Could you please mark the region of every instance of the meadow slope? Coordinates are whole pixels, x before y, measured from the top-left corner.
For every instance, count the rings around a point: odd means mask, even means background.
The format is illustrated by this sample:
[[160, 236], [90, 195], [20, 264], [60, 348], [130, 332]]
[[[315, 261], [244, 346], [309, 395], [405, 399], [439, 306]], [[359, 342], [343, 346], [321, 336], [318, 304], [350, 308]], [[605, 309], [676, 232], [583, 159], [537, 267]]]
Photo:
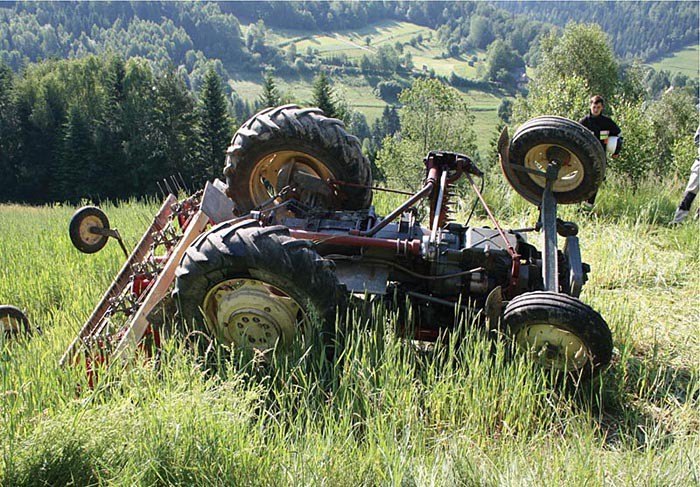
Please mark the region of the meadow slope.
[[[546, 375], [519, 358], [509, 359], [502, 343], [494, 346], [477, 330], [467, 332], [462, 344], [450, 343], [424, 354], [392, 333], [393, 317], [376, 308], [378, 328], [356, 321], [342, 359], [331, 365], [301, 343], [287, 359], [263, 368], [241, 356], [217, 356], [205, 366], [176, 339], [166, 341], [159, 365], [140, 363], [106, 377], [95, 391], [88, 390], [82, 367], [60, 369], [58, 359], [119, 267], [123, 257], [114, 242], [98, 255], [81, 255], [71, 246], [66, 227], [74, 208], [60, 205], [50, 207], [0, 206], [0, 302], [20, 305], [43, 331], [27, 340], [1, 344], [0, 430], [3, 454], [0, 470], [1, 485], [576, 485], [698, 485], [700, 478], [700, 341], [697, 329], [700, 316], [700, 225], [695, 221], [673, 229], [665, 225], [682, 190], [681, 182], [647, 183], [635, 193], [611, 179], [598, 197], [599, 207], [592, 215], [579, 215], [574, 208], [562, 208], [562, 216], [580, 223], [583, 257], [593, 268], [582, 297], [607, 318], [617, 347], [611, 368], [590, 383], [575, 388], [549, 381]], [[508, 226], [532, 225], [537, 213], [496, 179], [488, 182], [487, 197]], [[159, 204], [132, 202], [104, 208], [130, 244], [134, 244]], [[377, 198], [378, 211], [385, 213], [390, 202]], [[471, 203], [463, 201], [463, 218]]]

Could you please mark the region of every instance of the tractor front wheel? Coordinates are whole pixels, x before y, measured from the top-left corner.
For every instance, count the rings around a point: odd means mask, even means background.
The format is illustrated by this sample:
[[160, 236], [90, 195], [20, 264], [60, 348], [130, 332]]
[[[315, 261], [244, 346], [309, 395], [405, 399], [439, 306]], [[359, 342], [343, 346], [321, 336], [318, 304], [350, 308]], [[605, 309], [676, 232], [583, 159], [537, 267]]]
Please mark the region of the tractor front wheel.
[[610, 362], [613, 349], [612, 335], [604, 319], [593, 309], [576, 298], [563, 294], [546, 291], [535, 291], [518, 296], [509, 302], [504, 313], [504, 328], [515, 342], [516, 346], [530, 355], [545, 367], [573, 377], [585, 379], [595, 374]]
[[586, 200], [595, 193], [603, 180], [606, 168], [606, 156], [603, 148], [592, 132], [577, 122], [559, 116], [540, 116], [527, 121], [517, 129], [510, 143], [508, 161], [501, 161], [504, 174], [511, 186], [524, 198], [534, 204], [539, 204], [546, 184], [545, 173], [551, 161], [556, 160], [561, 165], [552, 189], [558, 204], [572, 204]]

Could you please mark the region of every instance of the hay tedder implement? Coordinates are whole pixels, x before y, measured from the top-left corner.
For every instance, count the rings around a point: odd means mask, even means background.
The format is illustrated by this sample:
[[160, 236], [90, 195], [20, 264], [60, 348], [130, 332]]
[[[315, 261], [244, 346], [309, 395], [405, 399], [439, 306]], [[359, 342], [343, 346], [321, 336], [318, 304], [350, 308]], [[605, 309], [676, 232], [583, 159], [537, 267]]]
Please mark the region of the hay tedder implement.
[[[476, 312], [476, 322], [509, 338], [544, 366], [578, 378], [589, 377], [610, 363], [613, 348], [611, 333], [601, 315], [578, 299], [590, 268], [581, 261], [576, 224], [557, 219], [557, 205], [582, 202], [597, 190], [605, 171], [605, 153], [593, 135], [578, 123], [557, 116], [537, 117], [520, 126], [511, 140], [504, 130], [499, 141], [500, 162], [506, 179], [521, 196], [540, 207], [540, 221], [530, 229], [504, 230], [488, 207], [474, 179], [484, 175], [467, 155], [441, 151], [430, 152], [424, 159], [425, 173], [422, 188], [385, 217], [378, 216], [371, 205], [373, 188], [369, 162], [361, 153], [359, 141], [347, 132], [340, 121], [326, 117], [318, 110], [287, 105], [259, 112], [239, 129], [229, 147], [224, 171], [226, 182], [208, 183], [203, 191], [181, 200], [170, 194], [113, 282], [61, 359], [62, 365], [86, 359], [88, 367], [126, 359], [141, 347], [147, 354], [158, 347], [166, 320], [174, 322], [169, 331], [201, 333], [224, 345], [282, 354], [304, 330], [314, 330], [326, 347], [334, 345], [338, 311], [354, 296], [372, 297], [390, 307], [409, 302], [413, 312], [400, 314], [399, 332], [412, 339], [434, 341], [454, 328], [455, 315], [468, 308]], [[83, 252], [99, 251], [110, 237], [122, 240], [99, 208], [86, 207], [77, 211], [70, 224], [71, 241]], [[465, 179], [481, 201], [493, 227], [472, 227], [452, 221], [453, 186]], [[545, 241], [542, 253], [526, 241], [527, 232], [542, 232]], [[419, 204], [429, 211], [427, 227], [419, 224]], [[562, 250], [558, 248], [558, 236], [566, 240]]]

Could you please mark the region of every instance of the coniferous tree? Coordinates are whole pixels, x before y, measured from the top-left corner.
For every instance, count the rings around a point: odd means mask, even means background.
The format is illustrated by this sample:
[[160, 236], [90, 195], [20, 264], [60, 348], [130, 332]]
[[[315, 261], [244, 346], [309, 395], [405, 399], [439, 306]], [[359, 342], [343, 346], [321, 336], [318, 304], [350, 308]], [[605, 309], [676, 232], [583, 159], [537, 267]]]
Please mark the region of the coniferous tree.
[[59, 155], [66, 116], [65, 86], [55, 80], [44, 79], [37, 72], [25, 73], [17, 100], [18, 146], [17, 150], [18, 162], [20, 164], [17, 190], [25, 202], [42, 203], [53, 200], [61, 200], [60, 187], [57, 183], [55, 175], [59, 168]]
[[232, 135], [232, 124], [227, 110], [226, 101], [221, 86], [222, 80], [214, 70], [210, 68], [204, 79], [204, 83], [200, 97], [200, 135], [203, 145], [203, 174], [195, 174], [195, 178], [200, 176], [212, 179], [220, 175], [226, 150]]
[[13, 162], [13, 158], [16, 148], [14, 143], [15, 139], [14, 108], [12, 101], [12, 93], [14, 78], [12, 71], [6, 64], [0, 62], [0, 188], [4, 188], [0, 196], [0, 201], [12, 201], [16, 196], [16, 173]]
[[383, 115], [385, 121], [386, 135], [393, 135], [401, 130], [401, 124], [399, 115], [395, 106], [390, 107], [386, 106]]
[[124, 85], [125, 75], [125, 64], [122, 58], [114, 57], [108, 60], [107, 65], [102, 68], [105, 72], [104, 89], [104, 106], [95, 125], [95, 135], [96, 157], [100, 164], [96, 181], [100, 195], [110, 198], [122, 198], [132, 194], [132, 186], [129, 173], [125, 169], [125, 161], [126, 157], [124, 146], [126, 141], [124, 127], [124, 115], [125, 89]]
[[252, 116], [253, 112], [249, 102], [240, 98], [235, 92], [231, 98], [232, 109], [235, 120], [235, 125], [241, 124]]
[[183, 80], [171, 69], [157, 80], [154, 101], [150, 124], [151, 136], [155, 142], [155, 151], [147, 164], [140, 167], [142, 188], [142, 192], [153, 192], [156, 186], [155, 181], [179, 175], [187, 182], [191, 182], [196, 169], [201, 163], [202, 143], [196, 128], [199, 124], [194, 99], [188, 91]]
[[271, 72], [267, 71], [264, 76], [263, 89], [259, 99], [261, 107], [259, 108], [273, 107], [281, 105], [281, 98], [275, 82]]
[[322, 70], [314, 80], [312, 96], [312, 105], [321, 109], [326, 116], [333, 118], [339, 117], [338, 111], [336, 103], [334, 99], [334, 93], [329, 80], [325, 73]]
[[98, 170], [94, 147], [88, 123], [80, 106], [72, 105], [69, 109], [58, 166], [59, 190], [59, 199], [69, 201], [74, 204], [84, 197], [95, 197], [95, 183], [97, 179]]
[[373, 143], [377, 150], [382, 147], [382, 143], [385, 137], [393, 135], [400, 131], [401, 127], [399, 116], [396, 107], [385, 105], [382, 116], [374, 121], [371, 134]]
[[124, 149], [124, 166], [123, 177], [127, 178], [125, 183], [128, 188], [125, 192], [130, 195], [142, 195], [146, 191], [153, 192], [155, 188], [149, 175], [151, 163], [157, 152], [157, 146], [158, 140], [151, 131], [153, 123], [156, 100], [156, 95], [153, 89], [155, 82], [152, 70], [144, 58], [130, 58], [125, 65], [124, 92], [124, 100], [122, 106]]

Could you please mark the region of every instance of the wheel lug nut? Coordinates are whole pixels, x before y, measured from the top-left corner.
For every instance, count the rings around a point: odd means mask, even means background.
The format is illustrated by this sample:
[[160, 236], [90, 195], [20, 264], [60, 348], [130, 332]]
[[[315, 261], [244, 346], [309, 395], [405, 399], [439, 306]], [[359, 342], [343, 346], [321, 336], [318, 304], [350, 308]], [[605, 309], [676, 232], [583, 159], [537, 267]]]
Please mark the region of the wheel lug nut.
[[242, 318], [243, 322], [247, 323], [248, 321], [249, 323], [249, 318], [245, 317]]
[[259, 318], [255, 317], [253, 317], [253, 322], [258, 323], [260, 322]]
[[265, 306], [264, 311], [269, 313], [270, 311], [271, 313], [271, 309], [270, 307], [266, 307]]

